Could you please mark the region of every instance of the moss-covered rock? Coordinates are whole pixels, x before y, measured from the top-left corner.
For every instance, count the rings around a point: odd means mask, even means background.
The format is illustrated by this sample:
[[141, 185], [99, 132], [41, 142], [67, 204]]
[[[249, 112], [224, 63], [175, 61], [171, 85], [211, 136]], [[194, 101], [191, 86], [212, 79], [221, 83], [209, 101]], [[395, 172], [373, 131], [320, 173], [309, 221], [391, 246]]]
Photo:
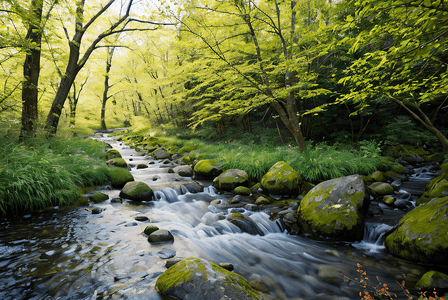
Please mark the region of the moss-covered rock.
[[424, 274], [420, 280], [416, 283], [415, 287], [425, 291], [442, 290], [447, 290], [448, 288], [448, 275], [445, 274], [440, 272], [434, 271], [429, 271]]
[[382, 198], [382, 202], [386, 204], [387, 205], [392, 206], [395, 200], [396, 199], [392, 196], [385, 196]]
[[227, 170], [221, 174], [213, 180], [213, 186], [219, 190], [232, 191], [238, 186], [247, 186], [249, 182], [247, 173], [245, 171], [237, 169], [229, 169], [231, 170]]
[[136, 201], [148, 201], [152, 200], [153, 196], [153, 192], [151, 188], [145, 183], [143, 182], [139, 182], [134, 181], [126, 183], [119, 195], [122, 198], [124, 198]]
[[417, 205], [420, 205], [426, 203], [435, 198], [439, 198], [448, 196], [448, 173], [443, 173], [443, 174], [430, 180], [426, 186], [424, 194], [417, 200]]
[[175, 264], [157, 278], [156, 289], [162, 295], [185, 300], [218, 300], [227, 299], [252, 300], [275, 299], [270, 295], [261, 293], [250, 286], [246, 279], [239, 275], [231, 272], [213, 263], [198, 258], [190, 257]]
[[189, 143], [183, 146], [183, 147], [179, 149], [177, 153], [182, 156], [183, 155], [186, 153], [190, 152], [197, 149], [197, 146], [191, 143]]
[[386, 180], [386, 179], [381, 171], [378, 171], [374, 172], [374, 173], [370, 175], [373, 180], [377, 182], [385, 182]]
[[315, 184], [309, 182], [303, 181], [301, 187], [301, 193], [302, 195], [306, 195], [310, 190], [316, 186]]
[[208, 178], [213, 178], [221, 174], [222, 170], [218, 169], [217, 162], [213, 160], [200, 160], [195, 164], [194, 169], [195, 176], [203, 177]]
[[302, 183], [302, 179], [300, 175], [291, 167], [284, 161], [281, 161], [274, 164], [262, 178], [261, 180], [261, 184], [270, 194], [277, 195], [290, 195], [292, 196], [300, 194], [300, 187]]
[[154, 232], [160, 229], [156, 226], [148, 226], [146, 227], [145, 228], [143, 232], [147, 235], [151, 235]]
[[251, 190], [247, 187], [241, 186], [237, 186], [239, 187], [236, 187], [233, 191], [234, 194], [248, 196], [251, 194]]
[[437, 153], [435, 154], [434, 154], [426, 156], [426, 160], [430, 162], [443, 162], [445, 158], [445, 155], [442, 153]]
[[159, 148], [155, 150], [152, 155], [157, 159], [165, 159], [170, 158], [171, 155], [166, 150], [162, 148]]
[[382, 182], [373, 182], [369, 187], [369, 192], [372, 196], [377, 197], [381, 197], [387, 195], [393, 194], [394, 190], [392, 186], [388, 183]]
[[113, 166], [121, 168], [123, 168], [127, 169], [128, 167], [127, 163], [126, 162], [123, 158], [115, 158], [107, 161], [106, 164], [109, 166]]
[[405, 215], [400, 221], [398, 225], [385, 239], [385, 245], [387, 249], [392, 255], [408, 260], [441, 265], [448, 265], [448, 220], [447, 216], [448, 212], [448, 197], [434, 199], [425, 204], [419, 206]]
[[80, 197], [75, 201], [74, 205], [79, 207], [80, 206], [87, 206], [88, 204], [88, 198], [86, 197]]
[[119, 151], [115, 149], [109, 149], [108, 151], [104, 152], [100, 155], [101, 159], [109, 160], [111, 159], [118, 158], [122, 158], [122, 157]]
[[362, 238], [365, 224], [365, 217], [368, 207], [368, 196], [366, 187], [362, 178], [358, 174], [330, 180], [317, 184], [301, 201], [297, 212], [301, 230], [315, 238], [323, 237], [333, 240], [342, 240], [346, 241], [355, 240]]
[[270, 204], [272, 202], [266, 197], [262, 196], [258, 196], [255, 202], [255, 204], [260, 205], [266, 204]]
[[97, 193], [95, 193], [89, 196], [89, 200], [95, 203], [99, 203], [103, 202], [108, 199], [109, 199], [109, 196], [103, 193], [99, 192]]
[[111, 186], [114, 188], [122, 188], [127, 182], [134, 181], [134, 177], [133, 176], [127, 169], [119, 168], [111, 168], [110, 171], [110, 176]]

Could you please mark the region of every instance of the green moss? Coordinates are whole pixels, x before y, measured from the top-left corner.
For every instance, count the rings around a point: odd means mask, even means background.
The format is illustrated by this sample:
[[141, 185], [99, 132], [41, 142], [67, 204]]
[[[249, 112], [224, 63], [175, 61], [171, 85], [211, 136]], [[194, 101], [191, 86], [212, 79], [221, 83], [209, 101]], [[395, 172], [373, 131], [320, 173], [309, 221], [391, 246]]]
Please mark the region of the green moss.
[[434, 271], [430, 271], [426, 273], [425, 273], [420, 280], [416, 283], [415, 287], [420, 289], [429, 290], [441, 288], [445, 288], [444, 289], [448, 288], [448, 275], [445, 274], [440, 272]]
[[232, 213], [231, 212], [231, 216], [236, 219], [240, 220], [244, 220], [245, 218], [243, 217], [245, 216], [240, 213], [234, 213], [236, 212]]
[[264, 188], [268, 190], [270, 194], [279, 195], [298, 195], [300, 192], [300, 186], [302, 182], [302, 179], [300, 175], [284, 161], [281, 161], [274, 164], [265, 175], [261, 178], [261, 184]]
[[385, 238], [385, 247], [394, 255], [404, 259], [429, 263], [439, 263], [446, 265], [448, 261], [448, 235], [445, 233], [448, 232], [448, 221], [447, 217], [448, 211], [448, 197], [445, 197], [432, 200], [426, 204], [417, 207], [405, 215], [400, 221], [396, 229]]
[[241, 195], [249, 195], [251, 194], [251, 190], [248, 188], [243, 186], [240, 186], [236, 187], [233, 191], [234, 194]]
[[426, 158], [427, 161], [436, 162], [441, 162], [445, 159], [445, 155], [442, 153], [435, 153], [437, 154], [428, 155]]
[[113, 166], [122, 168], [126, 168], [128, 167], [126, 161], [122, 158], [113, 158], [115, 159], [111, 159], [106, 162], [108, 164], [106, 165]]
[[190, 156], [185, 156], [181, 158], [180, 161], [185, 164], [187, 165], [191, 165], [192, 164], [192, 160], [191, 160]]
[[147, 226], [146, 228], [145, 226], [144, 233], [147, 235], [149, 235], [154, 232], [160, 229], [156, 226]]
[[382, 173], [383, 172], [377, 171], [372, 174], [371, 173], [371, 178], [376, 181], [378, 182], [382, 182], [386, 181], [386, 179]]
[[103, 202], [108, 199], [109, 199], [109, 196], [103, 193], [99, 192], [94, 194], [93, 194], [89, 196], [89, 200], [95, 203], [99, 203]]
[[185, 145], [180, 149], [179, 149], [178, 153], [179, 155], [183, 155], [184, 154], [192, 151], [197, 149], [197, 146], [193, 145], [195, 144], [190, 143]]
[[116, 158], [122, 158], [122, 157], [119, 151], [115, 149], [109, 149], [108, 151], [101, 153], [100, 158], [103, 159], [108, 160]]
[[431, 199], [436, 198], [445, 197], [448, 192], [448, 173], [443, 173], [443, 174], [430, 180], [426, 186], [424, 194], [417, 200], [417, 205], [420, 205], [429, 202]]
[[133, 176], [128, 170], [121, 168], [111, 168], [110, 171], [110, 177], [112, 187], [116, 188], [120, 188], [124, 186], [127, 182], [134, 181], [134, 177]]
[[88, 204], [88, 198], [86, 197], [80, 197], [76, 200], [74, 205], [79, 207], [80, 206], [87, 206]]

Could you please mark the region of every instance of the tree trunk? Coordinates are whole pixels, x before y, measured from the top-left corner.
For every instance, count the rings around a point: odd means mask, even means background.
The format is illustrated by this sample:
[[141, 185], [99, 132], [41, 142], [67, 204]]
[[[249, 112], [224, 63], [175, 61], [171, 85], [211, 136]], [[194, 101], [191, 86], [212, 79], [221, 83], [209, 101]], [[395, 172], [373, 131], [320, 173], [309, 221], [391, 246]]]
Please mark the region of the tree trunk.
[[23, 69], [24, 80], [22, 84], [22, 121], [21, 130], [19, 138], [19, 142], [24, 141], [30, 134], [34, 135], [35, 123], [38, 119], [38, 83], [40, 71], [41, 44], [42, 34], [42, 29], [40, 24], [42, 18], [43, 0], [32, 0], [31, 2], [28, 31], [25, 39], [31, 44], [33, 44], [32, 48], [27, 51]]
[[111, 87], [109, 83], [111, 66], [115, 47], [109, 47], [107, 48], [106, 69], [104, 85], [104, 90], [102, 99], [101, 118], [101, 126], [103, 130], [107, 129], [105, 121], [106, 104], [108, 100], [111, 96], [108, 96], [108, 92]]

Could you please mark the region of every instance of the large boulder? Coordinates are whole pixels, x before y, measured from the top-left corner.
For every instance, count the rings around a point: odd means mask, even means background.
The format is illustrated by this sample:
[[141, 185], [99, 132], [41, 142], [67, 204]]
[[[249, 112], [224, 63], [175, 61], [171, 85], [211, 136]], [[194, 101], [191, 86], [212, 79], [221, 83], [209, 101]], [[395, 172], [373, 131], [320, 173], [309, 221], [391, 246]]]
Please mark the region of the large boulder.
[[217, 177], [213, 180], [213, 186], [219, 190], [232, 191], [238, 186], [247, 186], [249, 182], [248, 176], [246, 172], [242, 170], [236, 169], [231, 169], [226, 171]]
[[134, 181], [126, 183], [119, 195], [121, 198], [125, 198], [130, 200], [139, 201], [148, 201], [152, 200], [153, 196], [153, 191], [146, 183], [142, 182], [139, 182]]
[[405, 215], [400, 221], [396, 227], [385, 239], [385, 245], [387, 249], [392, 255], [408, 260], [448, 266], [448, 220], [447, 216], [448, 212], [448, 197], [443, 198], [437, 198], [419, 206]]
[[222, 170], [218, 169], [217, 163], [213, 160], [200, 160], [195, 164], [194, 168], [194, 172], [195, 176], [203, 177], [208, 178], [213, 178], [221, 174]]
[[245, 278], [240, 275], [231, 272], [211, 262], [197, 258], [191, 257], [179, 262], [172, 266], [157, 279], [156, 286], [156, 290], [164, 296], [172, 297], [177, 299], [190, 300], [211, 300], [234, 299], [242, 300], [267, 299], [275, 299], [273, 296], [259, 292], [251, 287]]
[[110, 149], [105, 152], [104, 152], [99, 156], [102, 158], [108, 160], [115, 158], [122, 158], [122, 157], [120, 153], [117, 149]]
[[330, 180], [320, 183], [310, 190], [302, 200], [298, 209], [298, 216], [299, 224], [303, 233], [308, 234], [315, 238], [322, 237], [334, 240], [357, 240], [362, 238], [365, 224], [365, 215], [368, 209], [369, 199], [364, 180], [358, 174]]
[[111, 168], [110, 171], [110, 176], [111, 186], [114, 188], [122, 188], [127, 182], [134, 181], [134, 177], [133, 176], [127, 169], [119, 168]]
[[261, 183], [262, 187], [267, 190], [270, 194], [279, 195], [296, 195], [300, 194], [300, 186], [302, 182], [301, 176], [291, 167], [284, 161], [281, 161], [274, 164], [262, 178]]
[[417, 205], [423, 204], [428, 202], [434, 198], [439, 198], [448, 196], [448, 172], [441, 174], [441, 175], [430, 180], [426, 186], [424, 194], [417, 200]]

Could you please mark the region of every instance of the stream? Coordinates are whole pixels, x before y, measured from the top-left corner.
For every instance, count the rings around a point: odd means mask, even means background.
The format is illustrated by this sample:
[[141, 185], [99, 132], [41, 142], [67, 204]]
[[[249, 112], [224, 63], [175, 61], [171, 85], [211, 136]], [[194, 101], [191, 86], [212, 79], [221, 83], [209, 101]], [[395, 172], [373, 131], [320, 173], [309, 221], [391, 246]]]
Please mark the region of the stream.
[[[381, 238], [407, 211], [390, 208], [380, 203], [372, 202], [370, 210], [380, 210], [384, 213], [368, 218], [363, 241], [352, 243], [315, 241], [299, 236], [288, 234], [280, 221], [271, 219], [268, 211], [254, 211], [244, 208], [218, 208], [209, 203], [218, 198], [224, 203], [234, 196], [227, 194], [219, 195], [209, 182], [200, 182], [205, 187], [203, 192], [189, 193], [188, 187], [176, 188], [165, 187], [173, 183], [173, 187], [192, 178], [183, 178], [169, 170], [163, 162], [148, 156], [141, 156], [133, 149], [104, 134], [100, 139], [120, 151], [124, 159], [131, 165], [145, 164], [149, 167], [141, 170], [133, 166], [131, 172], [137, 181], [143, 181], [155, 190], [155, 201], [141, 203], [125, 200], [121, 203], [110, 200], [118, 197], [120, 190], [104, 187], [98, 191], [109, 195], [109, 200], [95, 205], [103, 209], [102, 214], [92, 214], [92, 206], [66, 210], [54, 209], [13, 219], [0, 219], [0, 299], [158, 299], [163, 299], [155, 290], [155, 283], [159, 275], [165, 271], [167, 258], [182, 259], [193, 256], [219, 263], [232, 263], [235, 272], [266, 287], [269, 292], [280, 299], [359, 299], [358, 293], [363, 290], [354, 282], [346, 283], [341, 273], [353, 279], [357, 278], [358, 262], [372, 279], [372, 284], [377, 286], [376, 276], [402, 299], [406, 299], [396, 282], [405, 280], [409, 289], [430, 267], [394, 258], [385, 251]], [[400, 197], [412, 204], [424, 190], [425, 183], [436, 174], [429, 168], [421, 171], [400, 186]], [[150, 244], [142, 231], [145, 227], [154, 226], [171, 231], [175, 242], [162, 244]], [[229, 222], [225, 217], [232, 212], [242, 213], [247, 220], [243, 229]], [[147, 216], [147, 221], [136, 221], [135, 216]]]

